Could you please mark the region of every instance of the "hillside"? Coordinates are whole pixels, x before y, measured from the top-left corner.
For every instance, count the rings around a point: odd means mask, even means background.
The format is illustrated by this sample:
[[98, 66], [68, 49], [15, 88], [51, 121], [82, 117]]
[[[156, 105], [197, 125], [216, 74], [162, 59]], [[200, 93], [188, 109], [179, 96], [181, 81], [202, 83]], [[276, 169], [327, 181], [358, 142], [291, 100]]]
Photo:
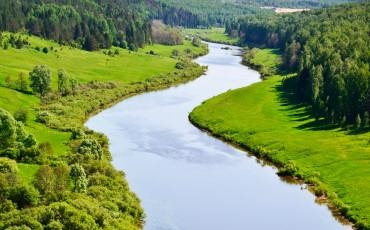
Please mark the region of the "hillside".
[[[107, 107], [121, 99], [137, 93], [169, 86], [196, 78], [203, 73], [203, 68], [189, 62], [190, 58], [207, 53], [206, 46], [193, 46], [191, 41], [186, 40], [183, 45], [172, 46], [150, 45], [135, 52], [117, 47], [93, 52], [86, 51], [25, 34], [2, 33], [2, 45], [0, 49], [0, 134], [0, 230], [12, 227], [27, 227], [33, 229], [53, 228], [82, 229], [112, 228], [119, 229], [141, 229], [144, 216], [139, 200], [130, 190], [121, 172], [116, 171], [110, 163], [111, 157], [108, 148], [108, 140], [102, 135], [83, 128], [83, 123], [89, 116]], [[51, 80], [48, 95], [41, 95], [30, 89], [29, 72], [44, 69], [50, 70]], [[22, 46], [12, 46], [11, 37], [18, 41], [22, 41]], [[41, 64], [46, 67], [37, 66]]]

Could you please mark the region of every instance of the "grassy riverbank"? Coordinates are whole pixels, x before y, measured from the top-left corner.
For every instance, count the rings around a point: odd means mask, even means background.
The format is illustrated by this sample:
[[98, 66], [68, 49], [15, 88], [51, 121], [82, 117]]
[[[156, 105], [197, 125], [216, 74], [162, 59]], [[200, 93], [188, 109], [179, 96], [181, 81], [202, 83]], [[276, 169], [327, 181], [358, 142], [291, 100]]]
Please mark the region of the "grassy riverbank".
[[[20, 35], [30, 42], [30, 45], [19, 49], [8, 47], [4, 49], [0, 48], [0, 107], [12, 114], [20, 109], [27, 112], [28, 118], [24, 125], [26, 131], [37, 139], [37, 155], [24, 158], [13, 154], [7, 150], [0, 152], [0, 157], [6, 156], [17, 161], [15, 172], [16, 181], [14, 186], [21, 191], [25, 187], [27, 192], [32, 191], [32, 201], [24, 201], [27, 208], [19, 208], [11, 202], [19, 202], [15, 191], [5, 183], [0, 185], [12, 191], [9, 196], [0, 194], [0, 229], [18, 226], [28, 227], [32, 229], [42, 229], [42, 226], [57, 226], [69, 229], [95, 229], [108, 227], [114, 229], [142, 229], [143, 213], [139, 200], [130, 190], [122, 173], [114, 169], [110, 162], [111, 158], [108, 147], [108, 141], [104, 136], [85, 129], [83, 125], [88, 117], [104, 109], [125, 98], [141, 92], [167, 87], [194, 79], [203, 73], [205, 69], [196, 64], [191, 63], [190, 59], [207, 53], [206, 46], [196, 47], [187, 39], [183, 45], [174, 46], [152, 45], [134, 52], [118, 48], [93, 52], [88, 52], [31, 36]], [[46, 64], [52, 73], [52, 92], [41, 99], [30, 92], [30, 89], [19, 91], [20, 75], [28, 82], [28, 74], [35, 65]], [[78, 82], [77, 88], [67, 96], [63, 96], [57, 92], [57, 69], [64, 69], [70, 78]], [[77, 184], [72, 185], [72, 179], [68, 174], [72, 166], [82, 167], [86, 189], [77, 190]], [[41, 190], [39, 194], [34, 187], [40, 189], [39, 185], [34, 181], [47, 177], [48, 192]], [[58, 185], [63, 184], [63, 189], [55, 190], [54, 183]], [[62, 177], [53, 178], [55, 173], [64, 173]], [[172, 57], [174, 48], [178, 51], [176, 57]], [[5, 38], [11, 34], [2, 34]]]
[[[317, 121], [311, 117], [309, 109], [295, 99], [293, 83], [296, 79], [292, 75], [283, 82], [284, 76], [275, 75], [262, 82], [248, 87], [228, 92], [207, 101], [193, 111], [190, 115], [190, 119], [194, 124], [227, 141], [239, 145], [260, 157], [272, 162], [279, 167], [280, 175], [292, 175], [312, 185], [312, 189], [321, 200], [328, 198], [331, 206], [354, 222], [358, 228], [368, 229], [370, 218], [370, 163], [370, 132], [348, 130], [326, 123], [321, 120]], [[276, 55], [268, 51], [257, 51], [256, 57], [261, 56], [257, 52], [262, 52], [262, 57], [272, 55], [271, 60], [276, 59]], [[264, 65], [257, 59], [252, 59], [256, 64]]]
[[198, 37], [205, 41], [217, 43], [227, 44], [230, 45], [234, 45], [238, 44], [239, 40], [238, 38], [232, 38], [225, 33], [225, 28], [212, 28], [208, 29], [185, 29], [183, 30], [185, 35]]

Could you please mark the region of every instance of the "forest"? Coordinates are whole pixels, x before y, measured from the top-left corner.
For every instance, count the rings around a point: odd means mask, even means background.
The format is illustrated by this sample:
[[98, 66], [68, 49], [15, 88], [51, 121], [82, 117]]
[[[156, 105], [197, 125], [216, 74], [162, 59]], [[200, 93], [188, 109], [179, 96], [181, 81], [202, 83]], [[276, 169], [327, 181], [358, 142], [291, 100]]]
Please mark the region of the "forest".
[[109, 48], [113, 45], [134, 50], [142, 46], [146, 43], [150, 42], [150, 25], [147, 19], [143, 0], [133, 1], [120, 0], [98, 1], [80, 0], [76, 1], [54, 0], [23, 0], [17, 1], [5, 0], [0, 2], [0, 30], [15, 32], [26, 30], [32, 34], [63, 43], [69, 44], [89, 50], [96, 50], [100, 48]]
[[296, 14], [282, 15], [272, 15], [268, 17], [254, 17], [250, 16], [240, 19], [236, 22], [226, 25], [226, 31], [230, 34], [238, 34], [243, 43], [256, 46], [274, 48], [279, 48], [283, 53], [283, 64], [285, 68], [298, 72], [299, 80], [297, 84], [297, 95], [312, 106], [314, 116], [318, 119], [323, 117], [336, 124], [344, 124], [351, 123], [359, 127], [369, 126], [370, 101], [369, 68], [370, 55], [369, 51], [370, 43], [369, 31], [370, 20], [368, 12], [370, 11], [370, 2], [366, 3], [341, 5], [329, 8]]

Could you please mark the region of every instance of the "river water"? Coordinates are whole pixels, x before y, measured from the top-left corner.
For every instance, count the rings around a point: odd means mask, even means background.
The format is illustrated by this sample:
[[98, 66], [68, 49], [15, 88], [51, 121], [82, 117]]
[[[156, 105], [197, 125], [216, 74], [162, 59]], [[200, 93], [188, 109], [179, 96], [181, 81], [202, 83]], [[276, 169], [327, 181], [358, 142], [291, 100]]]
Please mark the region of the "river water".
[[279, 179], [274, 168], [257, 163], [256, 159], [237, 149], [210, 136], [191, 125], [188, 120], [188, 113], [203, 101], [228, 90], [246, 86], [261, 80], [258, 73], [240, 64], [241, 59], [238, 48], [229, 46], [231, 50], [222, 49], [225, 45], [209, 43], [209, 54], [196, 60], [200, 65], [207, 65], [209, 69], [205, 75], [192, 82], [165, 90], [141, 94], [125, 100], [90, 119], [86, 125], [93, 130], [106, 134], [110, 141], [110, 147], [113, 157], [113, 163], [116, 168], [125, 172], [131, 188], [141, 200], [147, 216], [145, 230], [243, 230], [247, 229], [260, 230], [274, 229], [295, 230], [299, 229], [316, 230], [344, 229], [349, 228], [337, 222], [325, 205], [319, 205], [314, 202], [315, 198], [311, 193], [297, 185], [288, 184]]

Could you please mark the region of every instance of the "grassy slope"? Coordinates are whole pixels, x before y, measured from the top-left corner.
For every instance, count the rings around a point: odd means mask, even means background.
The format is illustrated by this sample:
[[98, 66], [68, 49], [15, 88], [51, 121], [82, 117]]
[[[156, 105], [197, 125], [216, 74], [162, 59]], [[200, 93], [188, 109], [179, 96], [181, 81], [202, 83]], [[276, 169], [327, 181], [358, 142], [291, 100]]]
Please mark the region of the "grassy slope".
[[201, 39], [212, 42], [228, 44], [235, 44], [239, 42], [238, 38], [232, 38], [225, 34], [225, 28], [213, 28], [209, 29], [184, 29], [184, 34], [192, 36], [199, 36]]
[[[103, 54], [103, 51], [92, 52], [88, 52], [63, 46], [62, 47], [55, 43], [32, 36], [30, 37], [31, 49], [10, 49], [6, 50], [0, 49], [0, 82], [3, 82], [8, 75], [15, 80], [21, 72], [27, 75], [34, 66], [40, 64], [44, 64], [51, 68], [54, 77], [53, 86], [56, 87], [56, 77], [58, 69], [63, 68], [71, 76], [82, 82], [87, 82], [92, 80], [103, 81], [116, 81], [124, 83], [142, 81], [158, 74], [167, 73], [174, 70], [176, 60], [170, 58], [171, 50], [176, 49], [183, 53], [186, 48], [192, 49], [195, 53], [201, 49], [192, 46], [190, 41], [185, 41], [184, 45], [172, 46], [154, 45], [145, 47], [137, 52], [130, 52], [124, 49], [119, 49], [120, 55], [113, 57]], [[38, 47], [54, 47], [54, 51], [49, 51], [48, 55], [33, 48]], [[150, 50], [154, 50], [158, 55], [149, 55], [145, 53]]]
[[288, 91], [292, 88], [283, 88], [281, 82], [282, 76], [274, 76], [267, 80], [242, 89], [231, 91], [209, 100], [194, 110], [190, 116], [191, 120], [198, 125], [230, 141], [252, 149], [264, 148], [275, 161], [283, 163], [292, 160], [305, 175], [315, 175], [330, 192], [335, 192], [341, 201], [350, 206], [349, 216], [353, 217], [356, 221], [361, 220], [368, 224], [370, 219], [370, 146], [370, 132], [356, 134], [316, 121], [309, 116], [307, 108], [294, 102], [294, 95]]
[[[114, 57], [110, 57], [104, 54], [103, 51], [92, 52], [88, 52], [63, 46], [51, 41], [41, 39], [30, 35], [29, 40], [31, 44], [30, 48], [5, 50], [0, 47], [0, 84], [3, 83], [6, 76], [10, 76], [13, 81], [16, 81], [19, 74], [24, 73], [28, 78], [28, 74], [36, 64], [45, 64], [52, 70], [53, 88], [56, 88], [57, 72], [59, 68], [65, 69], [68, 74], [80, 82], [87, 82], [92, 80], [105, 81], [114, 81], [125, 83], [140, 82], [159, 74], [165, 74], [175, 70], [176, 59], [170, 58], [171, 50], [176, 49], [183, 53], [185, 49], [190, 49], [195, 53], [201, 52], [200, 48], [192, 46], [190, 41], [185, 41], [184, 45], [173, 46], [155, 45], [148, 46], [136, 52], [130, 52], [120, 48], [120, 55]], [[70, 133], [57, 131], [35, 121], [40, 102], [39, 98], [33, 95], [24, 94], [14, 90], [0, 86], [0, 107], [12, 113], [19, 108], [28, 109], [29, 118], [25, 126], [27, 131], [33, 134], [40, 143], [48, 141], [52, 144], [54, 152], [59, 155], [64, 155], [68, 153], [69, 148], [66, 144], [70, 138]], [[20, 174], [24, 181], [30, 182], [32, 177], [37, 169], [36, 165], [19, 164]], [[35, 47], [54, 47], [57, 51], [51, 51], [47, 54], [36, 50]], [[149, 55], [145, 53], [152, 49], [157, 55]]]

